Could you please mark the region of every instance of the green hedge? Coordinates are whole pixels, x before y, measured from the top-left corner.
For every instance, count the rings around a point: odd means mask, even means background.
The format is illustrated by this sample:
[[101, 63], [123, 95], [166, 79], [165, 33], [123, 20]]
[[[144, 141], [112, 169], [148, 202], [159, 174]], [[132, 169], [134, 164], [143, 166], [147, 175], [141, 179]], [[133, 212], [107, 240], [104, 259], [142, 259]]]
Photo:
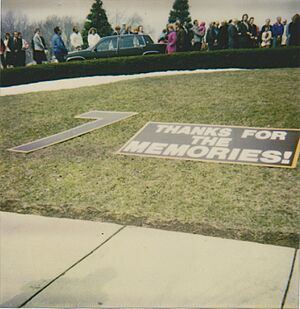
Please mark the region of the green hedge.
[[169, 55], [162, 54], [158, 55], [123, 57], [64, 63], [56, 63], [1, 70], [1, 86], [7, 86], [23, 84], [41, 81], [58, 80], [56, 79], [101, 75], [114, 75], [143, 73], [156, 71], [177, 70], [209, 69], [216, 68], [249, 68], [247, 69], [262, 68], [300, 67], [300, 47], [287, 47], [289, 48], [266, 49], [230, 50], [210, 51], [182, 53], [177, 53]]

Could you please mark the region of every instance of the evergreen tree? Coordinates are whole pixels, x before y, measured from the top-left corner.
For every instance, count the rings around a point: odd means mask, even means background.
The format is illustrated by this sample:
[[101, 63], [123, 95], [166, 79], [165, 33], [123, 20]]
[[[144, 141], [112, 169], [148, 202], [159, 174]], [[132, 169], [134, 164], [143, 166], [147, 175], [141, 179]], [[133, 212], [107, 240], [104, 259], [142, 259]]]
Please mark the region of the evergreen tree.
[[97, 33], [101, 36], [100, 37], [108, 36], [112, 34], [113, 30], [107, 18], [106, 11], [102, 8], [103, 2], [100, 0], [96, 0], [93, 4], [89, 14], [84, 25], [84, 28], [82, 33], [85, 44], [87, 45], [87, 38], [89, 29], [93, 27], [97, 29]]
[[173, 3], [173, 8], [170, 12], [169, 19], [169, 23], [175, 23], [176, 21], [180, 21], [182, 25], [183, 24], [185, 23], [190, 27], [192, 27], [190, 14], [189, 11], [189, 7], [188, 0], [175, 0], [174, 5]]

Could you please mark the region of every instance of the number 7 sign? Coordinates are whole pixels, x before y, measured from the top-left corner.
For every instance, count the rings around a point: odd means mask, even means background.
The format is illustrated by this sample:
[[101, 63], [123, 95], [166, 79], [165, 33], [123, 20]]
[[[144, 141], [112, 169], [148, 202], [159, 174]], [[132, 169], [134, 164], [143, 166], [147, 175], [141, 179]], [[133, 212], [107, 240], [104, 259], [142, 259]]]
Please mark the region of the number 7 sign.
[[100, 111], [91, 111], [77, 116], [74, 118], [85, 119], [96, 119], [95, 121], [89, 122], [68, 130], [31, 142], [9, 149], [8, 150], [13, 152], [28, 153], [59, 143], [63, 142], [90, 132], [103, 127], [130, 117], [137, 114], [132, 112], [122, 112]]

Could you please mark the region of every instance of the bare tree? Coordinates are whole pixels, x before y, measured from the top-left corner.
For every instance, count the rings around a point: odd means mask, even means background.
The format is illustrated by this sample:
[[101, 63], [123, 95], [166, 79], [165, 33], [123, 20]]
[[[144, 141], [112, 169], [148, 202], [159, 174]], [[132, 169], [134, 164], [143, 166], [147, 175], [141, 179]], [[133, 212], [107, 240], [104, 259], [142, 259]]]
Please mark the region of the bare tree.
[[54, 33], [54, 29], [57, 25], [58, 26], [62, 29], [62, 37], [66, 45], [66, 47], [70, 47], [70, 35], [72, 32], [72, 30], [75, 25], [79, 27], [80, 29], [83, 25], [83, 21], [82, 23], [74, 22], [75, 21], [71, 17], [67, 16], [63, 17], [59, 17], [52, 15], [54, 16], [48, 16], [45, 21], [38, 22], [34, 24], [35, 28], [39, 28], [42, 34], [46, 41], [47, 46], [51, 49], [51, 39]]
[[11, 33], [15, 31], [22, 32], [24, 38], [27, 39], [30, 34], [30, 23], [27, 16], [22, 14], [16, 14], [16, 13], [12, 11], [8, 11], [8, 12], [2, 15], [1, 25], [2, 33], [3, 34], [7, 32]]
[[[24, 38], [30, 45], [36, 28], [39, 28], [48, 48], [50, 52], [50, 56], [52, 56], [52, 52], [51, 39], [54, 33], [54, 29], [57, 25], [62, 29], [63, 33], [62, 36], [65, 43], [67, 47], [70, 47], [70, 40], [69, 40], [74, 24], [80, 28], [84, 27], [83, 26], [83, 22], [78, 23], [73, 20], [71, 16], [60, 17], [54, 16], [48, 16], [45, 20], [37, 22], [30, 22], [27, 16], [10, 11], [6, 12], [8, 13], [3, 14], [1, 22], [2, 36], [7, 32], [11, 33], [15, 31], [21, 32]], [[32, 54], [31, 50], [27, 50], [27, 63], [32, 61]]]
[[149, 25], [145, 25], [143, 21], [143, 18], [137, 13], [127, 16], [122, 12], [118, 11], [116, 11], [114, 15], [110, 15], [109, 17], [110, 21], [111, 24], [115, 26], [117, 25], [121, 26], [123, 24], [131, 25], [134, 29], [134, 27], [138, 27], [139, 25], [143, 25], [144, 31], [145, 33], [150, 34], [150, 35], [155, 33], [154, 29]]

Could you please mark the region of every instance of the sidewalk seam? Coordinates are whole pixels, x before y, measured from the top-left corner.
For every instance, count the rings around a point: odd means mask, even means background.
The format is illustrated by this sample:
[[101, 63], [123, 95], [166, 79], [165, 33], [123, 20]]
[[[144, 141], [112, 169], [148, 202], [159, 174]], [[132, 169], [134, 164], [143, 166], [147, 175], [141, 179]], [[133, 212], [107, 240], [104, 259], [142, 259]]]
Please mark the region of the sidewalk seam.
[[285, 304], [285, 303], [288, 293], [291, 281], [293, 275], [294, 269], [295, 264], [297, 255], [297, 249], [295, 248], [294, 254], [293, 258], [290, 272], [287, 284], [284, 295], [283, 296], [283, 297], [280, 308], [283, 309]]
[[53, 279], [49, 282], [43, 287], [36, 292], [29, 298], [21, 304], [18, 308], [22, 308], [23, 307], [34, 298], [49, 286], [76, 266], [84, 260], [91, 255], [97, 250], [108, 242], [115, 236], [120, 233], [123, 229], [127, 227], [126, 225], [125, 225], [120, 228], [104, 241], [99, 245], [77, 261], [60, 274]]

